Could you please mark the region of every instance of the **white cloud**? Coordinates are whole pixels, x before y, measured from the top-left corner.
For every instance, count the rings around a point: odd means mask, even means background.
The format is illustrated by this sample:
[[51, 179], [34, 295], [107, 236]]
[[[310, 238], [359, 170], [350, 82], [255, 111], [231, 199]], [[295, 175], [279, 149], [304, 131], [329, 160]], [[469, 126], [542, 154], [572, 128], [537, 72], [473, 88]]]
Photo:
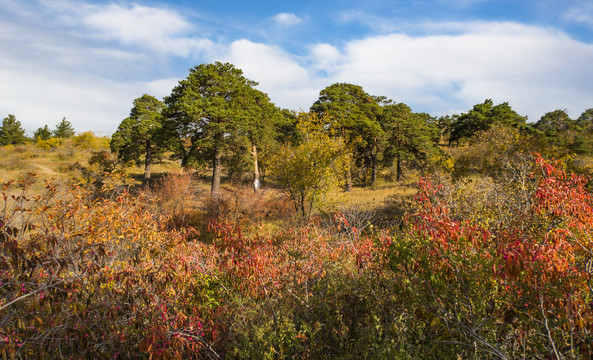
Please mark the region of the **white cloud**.
[[53, 126], [65, 115], [81, 131], [112, 132], [129, 112], [134, 98], [146, 92], [162, 99], [187, 74], [186, 68], [207, 61], [229, 61], [245, 72], [246, 77], [259, 82], [259, 86], [280, 107], [307, 110], [324, 87], [336, 82], [349, 82], [360, 85], [373, 95], [383, 95], [408, 104], [416, 111], [425, 111], [435, 115], [466, 111], [476, 103], [490, 97], [496, 102], [508, 101], [520, 113], [535, 121], [546, 112], [559, 108], [567, 108], [571, 116], [576, 117], [585, 109], [592, 107], [593, 45], [580, 42], [552, 29], [518, 24], [489, 22], [409, 23], [385, 22], [384, 29], [392, 29], [382, 35], [362, 37], [339, 44], [303, 44], [307, 51], [294, 55], [279, 46], [244, 39], [228, 42], [193, 36], [198, 29], [180, 14], [169, 10], [137, 5], [99, 5], [63, 0], [41, 0], [45, 7], [38, 11], [22, 2], [1, 0], [18, 21], [0, 15], [0, 49], [8, 49], [0, 57], [0, 118], [13, 112], [30, 132], [45, 124]]
[[95, 36], [118, 41], [125, 45], [132, 45], [149, 48], [162, 53], [169, 53], [181, 56], [187, 56], [193, 52], [200, 52], [213, 46], [210, 40], [199, 38], [194, 38], [183, 36], [194, 27], [180, 15], [170, 10], [155, 8], [134, 4], [130, 7], [124, 7], [114, 4], [106, 6], [98, 7], [92, 12], [83, 17], [83, 23], [91, 29], [96, 31]]
[[[332, 82], [350, 82], [361, 85], [369, 92], [376, 95], [384, 95], [409, 104], [416, 110], [440, 114], [452, 109], [467, 110], [471, 105], [489, 98], [499, 102], [508, 101], [520, 113], [529, 115], [530, 120], [536, 120], [544, 113], [560, 107], [567, 108], [576, 116], [587, 107], [591, 107], [591, 86], [582, 79], [593, 78], [593, 70], [589, 65], [593, 60], [593, 46], [576, 41], [563, 34], [551, 30], [510, 23], [447, 24], [447, 28], [457, 28], [456, 34], [413, 36], [400, 33], [372, 37], [351, 41], [344, 46], [342, 61], [333, 67], [334, 71], [328, 75]], [[333, 55], [329, 55], [328, 60], [333, 59]]]
[[132, 46], [142, 49], [146, 49], [163, 54], [171, 54], [184, 57], [199, 54], [210, 49], [213, 45], [211, 41], [205, 38], [186, 35], [196, 30], [192, 24], [180, 14], [171, 10], [145, 6], [134, 3], [128, 6], [124, 6], [116, 4], [98, 5], [83, 3], [71, 0], [40, 0], [47, 11], [52, 11], [51, 16], [57, 17], [61, 23], [75, 29], [75, 35], [85, 39], [105, 42], [114, 41], [125, 46]]
[[328, 73], [334, 71], [334, 70], [342, 60], [342, 55], [339, 49], [329, 44], [316, 44], [310, 48], [311, 54], [311, 65], [313, 69], [321, 72]]
[[586, 2], [588, 3], [583, 3], [579, 5], [573, 6], [567, 9], [562, 15], [565, 20], [573, 22], [580, 23], [593, 28], [593, 4]]
[[509, 102], [521, 115], [528, 115], [530, 120], [537, 121], [545, 112], [560, 108], [567, 108], [572, 116], [577, 117], [582, 111], [591, 106], [591, 85], [585, 80], [593, 77], [593, 69], [589, 65], [593, 60], [593, 46], [575, 40], [554, 30], [512, 23], [467, 23], [423, 24], [424, 29], [433, 29], [429, 35], [415, 36], [399, 33], [370, 37], [350, 41], [340, 48], [327, 44], [312, 45], [307, 56], [295, 57], [278, 47], [242, 40], [234, 42], [223, 57], [243, 70], [249, 78], [260, 82], [260, 86], [279, 106], [306, 110], [316, 99], [320, 90], [334, 82], [348, 82], [360, 85], [373, 95], [382, 95], [407, 103], [417, 111], [425, 111], [437, 115], [466, 111], [475, 104], [491, 97], [496, 102]]
[[0, 107], [2, 114], [13, 113], [22, 124], [24, 128], [31, 132], [47, 123], [52, 128], [64, 117], [71, 121], [77, 131], [84, 131], [91, 130], [104, 135], [108, 135], [116, 129], [117, 125], [129, 112], [133, 99], [138, 96], [134, 84], [126, 84], [94, 78], [86, 78], [80, 74], [70, 74], [62, 72], [49, 72], [45, 69], [38, 69], [46, 72], [41, 76], [37, 76], [33, 79], [34, 74], [28, 71], [7, 70], [0, 68], [0, 83], [11, 84], [10, 87], [0, 87], [0, 98], [7, 100]]
[[134, 4], [129, 8], [125, 8], [115, 4], [113, 4], [100, 8], [85, 17], [83, 21], [86, 25], [98, 31], [101, 35], [113, 38], [128, 44], [151, 42], [156, 39], [161, 40], [166, 39], [172, 36], [188, 31], [191, 27], [189, 23], [179, 15], [171, 11], [162, 9], [157, 9]]
[[271, 18], [277, 25], [286, 27], [290, 27], [298, 25], [298, 24], [302, 23], [303, 20], [294, 14], [290, 13], [280, 13]]
[[298, 58], [288, 54], [280, 48], [260, 43], [256, 43], [246, 40], [232, 42], [226, 54], [221, 54], [222, 58], [244, 71], [246, 77], [259, 82], [258, 88], [267, 93], [276, 104], [287, 108], [307, 110], [310, 105], [315, 99], [319, 92], [319, 81], [300, 63]]

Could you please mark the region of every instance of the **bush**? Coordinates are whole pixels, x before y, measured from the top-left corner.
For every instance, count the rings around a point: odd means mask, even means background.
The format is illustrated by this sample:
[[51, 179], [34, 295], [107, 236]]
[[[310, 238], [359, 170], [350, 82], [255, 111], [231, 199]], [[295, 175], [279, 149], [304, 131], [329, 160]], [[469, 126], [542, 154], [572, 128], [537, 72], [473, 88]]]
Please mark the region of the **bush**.
[[43, 139], [39, 138], [36, 140], [35, 145], [43, 149], [48, 150], [53, 149], [51, 148], [56, 148], [62, 144], [62, 139], [53, 137], [48, 139]]
[[73, 140], [75, 145], [76, 146], [82, 149], [100, 150], [101, 149], [109, 149], [109, 138], [105, 137], [98, 137], [92, 132], [88, 131], [74, 136]]
[[114, 200], [105, 199], [90, 201], [84, 191], [74, 188], [59, 196], [50, 183], [44, 196], [29, 198], [26, 192], [33, 179], [28, 179], [18, 183], [4, 183], [3, 192], [20, 189], [20, 194], [14, 198], [13, 212], [5, 214], [0, 220], [0, 282], [1, 351], [9, 357], [44, 358], [93, 358], [118, 357], [185, 358], [190, 354], [209, 352], [207, 344], [213, 336], [207, 320], [209, 312], [217, 305], [216, 280], [201, 267], [192, 254], [202, 253], [199, 244], [187, 243], [182, 233], [166, 231], [162, 226], [165, 219], [156, 218], [126, 194]]

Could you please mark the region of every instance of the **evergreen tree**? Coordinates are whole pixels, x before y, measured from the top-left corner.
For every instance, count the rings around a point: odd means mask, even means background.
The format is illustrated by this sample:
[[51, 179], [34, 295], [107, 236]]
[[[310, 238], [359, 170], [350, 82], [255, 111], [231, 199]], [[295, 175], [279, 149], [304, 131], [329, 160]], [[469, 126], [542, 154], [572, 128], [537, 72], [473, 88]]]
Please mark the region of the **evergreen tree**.
[[272, 103], [266, 94], [256, 89], [249, 89], [249, 95], [244, 97], [244, 110], [248, 115], [240, 126], [241, 131], [246, 137], [250, 145], [250, 153], [252, 157], [253, 171], [253, 185], [254, 191], [258, 191], [260, 184], [260, 162], [259, 162], [261, 150], [269, 150], [271, 146], [275, 143], [280, 129], [284, 124], [285, 118], [277, 107]]
[[381, 125], [385, 133], [386, 143], [383, 158], [384, 163], [389, 167], [395, 160], [396, 168], [396, 180], [399, 181], [403, 172], [403, 163], [407, 161], [413, 161], [418, 162], [426, 159], [429, 155], [438, 151], [438, 149], [435, 144], [439, 138], [439, 134], [437, 126], [432, 122], [429, 114], [419, 113], [415, 113], [405, 104], [399, 103], [384, 106], [381, 118]]
[[139, 98], [135, 99], [129, 117], [123, 120], [120, 124], [117, 130], [113, 135], [110, 143], [111, 151], [117, 154], [118, 158], [126, 162], [133, 161], [139, 164], [142, 155], [144, 156], [145, 172], [144, 177], [144, 181], [148, 183], [151, 177], [151, 167], [154, 159], [160, 157], [167, 147], [167, 143], [163, 126], [164, 119], [162, 113], [164, 106], [162, 102], [150, 95], [145, 94]]
[[473, 109], [466, 113], [462, 114], [454, 119], [450, 126], [450, 132], [449, 145], [455, 142], [459, 144], [460, 139], [473, 137], [476, 133], [490, 129], [494, 123], [517, 128], [524, 127], [528, 118], [521, 116], [512, 109], [507, 102], [498, 105], [494, 105], [492, 99], [487, 99], [482, 103], [474, 105]]
[[[317, 113], [322, 119], [325, 115], [330, 119], [330, 123], [326, 125], [329, 131], [342, 138], [348, 150], [346, 155], [352, 159], [357, 158], [364, 158], [365, 154], [370, 156], [372, 162], [376, 163], [376, 149], [382, 131], [377, 119], [382, 109], [377, 102], [377, 98], [372, 97], [359, 86], [345, 83], [336, 83], [322, 90], [318, 100], [311, 106], [311, 111]], [[352, 160], [346, 166], [346, 191], [351, 190], [352, 186], [351, 170]]]
[[25, 135], [25, 130], [21, 126], [21, 124], [16, 118], [13, 114], [9, 114], [8, 117], [4, 118], [2, 124], [0, 128], [0, 146], [9, 145], [21, 144], [26, 142], [27, 138]]
[[[211, 193], [214, 198], [218, 197], [220, 186], [222, 171], [221, 167], [223, 159], [227, 157], [231, 148], [239, 142], [245, 141], [248, 125], [261, 110], [257, 108], [258, 102], [253, 99], [255, 93], [252, 87], [258, 84], [244, 77], [242, 71], [231, 64], [218, 62], [210, 64], [201, 64], [191, 69], [188, 77], [180, 82], [173, 90], [171, 95], [165, 99], [167, 107], [166, 113], [169, 120], [181, 139], [180, 155], [184, 166], [193, 166], [205, 161], [211, 163], [213, 171]], [[262, 98], [264, 102], [268, 100]]]
[[35, 140], [39, 139], [42, 140], [47, 140], [51, 138], [52, 136], [52, 132], [49, 128], [48, 125], [43, 126], [45, 127], [41, 127], [37, 129], [34, 133], [33, 138]]
[[75, 135], [75, 131], [71, 123], [64, 117], [61, 121], [61, 122], [57, 124], [56, 129], [55, 131], [54, 129], [54, 137], [61, 138], [70, 138], [74, 136]]

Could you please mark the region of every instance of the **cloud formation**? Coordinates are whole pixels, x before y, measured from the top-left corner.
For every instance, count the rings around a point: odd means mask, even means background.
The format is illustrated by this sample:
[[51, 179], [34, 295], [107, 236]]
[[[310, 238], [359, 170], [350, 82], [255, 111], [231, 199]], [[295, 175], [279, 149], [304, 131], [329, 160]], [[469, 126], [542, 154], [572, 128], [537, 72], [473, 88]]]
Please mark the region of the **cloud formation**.
[[[283, 106], [306, 109], [315, 99], [322, 88], [334, 82], [349, 82], [363, 86], [370, 94], [387, 96], [397, 101], [403, 101], [418, 111], [425, 111], [438, 115], [467, 111], [474, 104], [491, 97], [496, 102], [508, 101], [520, 113], [535, 121], [546, 112], [565, 107], [574, 118], [588, 107], [593, 106], [590, 102], [590, 85], [584, 79], [593, 78], [593, 70], [589, 65], [593, 60], [593, 46], [572, 39], [565, 34], [548, 29], [512, 23], [478, 22], [438, 24], [432, 26], [445, 32], [419, 36], [396, 33], [374, 36], [350, 41], [340, 48], [327, 44], [312, 45], [305, 61], [268, 45], [242, 41], [233, 43], [228, 59], [241, 68], [254, 79], [260, 81], [262, 88], [270, 93], [271, 98]], [[282, 89], [291, 89], [288, 93]]]
[[565, 20], [582, 24], [591, 28], [593, 28], [593, 6], [590, 2], [586, 2], [581, 4], [575, 5], [567, 9], [562, 15]]
[[303, 20], [294, 14], [290, 13], [280, 13], [272, 17], [273, 20], [277, 25], [285, 27], [290, 27], [295, 26], [301, 23], [302, 23]]
[[[336, 82], [349, 82], [363, 86], [367, 92], [407, 103], [415, 110], [440, 115], [464, 112], [489, 97], [496, 103], [508, 101], [515, 110], [535, 122], [546, 112], [565, 107], [573, 118], [592, 106], [590, 78], [593, 78], [593, 45], [576, 40], [553, 28], [506, 22], [429, 22], [407, 23], [376, 17], [374, 21], [382, 30], [372, 35], [364, 35], [338, 43], [320, 42], [304, 43], [298, 52], [287, 50], [282, 44], [243, 38], [230, 39], [198, 36], [200, 24], [171, 9], [133, 4], [129, 5], [84, 3], [67, 0], [41, 0], [42, 8], [34, 8], [12, 0], [0, 0], [10, 14], [0, 17], [0, 49], [7, 49], [0, 58], [0, 117], [13, 112], [30, 132], [45, 124], [52, 126], [65, 116], [81, 131], [89, 130], [111, 133], [129, 112], [133, 99], [147, 93], [160, 97], [168, 95], [179, 79], [187, 77], [187, 69], [203, 62], [228, 61], [244, 71], [247, 77], [260, 83], [258, 88], [266, 92], [277, 105], [285, 108], [307, 110], [323, 88]], [[277, 25], [296, 25], [301, 19], [291, 14], [276, 14]], [[360, 14], [350, 13], [350, 21], [356, 21]]]

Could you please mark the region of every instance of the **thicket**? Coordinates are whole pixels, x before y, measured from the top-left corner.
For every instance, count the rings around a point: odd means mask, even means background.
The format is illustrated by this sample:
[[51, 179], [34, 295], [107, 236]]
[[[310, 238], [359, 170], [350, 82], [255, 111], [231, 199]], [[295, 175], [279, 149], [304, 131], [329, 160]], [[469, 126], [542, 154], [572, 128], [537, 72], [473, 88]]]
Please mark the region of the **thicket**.
[[[216, 207], [198, 213], [168, 198], [191, 200], [192, 192], [187, 190], [188, 176], [167, 177], [158, 188], [133, 194], [103, 186], [101, 196], [76, 183], [62, 188], [47, 183], [44, 195], [32, 196], [27, 193], [33, 178], [3, 185], [3, 212], [0, 221], [0, 316], [1, 356], [8, 358], [444, 358], [589, 358], [593, 353], [593, 292], [591, 288], [593, 204], [586, 177], [565, 172], [561, 163], [534, 155], [524, 178], [489, 177], [471, 186], [441, 174], [441, 182], [426, 177], [419, 180], [415, 209], [397, 229], [357, 228], [342, 213], [335, 213], [330, 221], [314, 218], [309, 223], [267, 233], [256, 231], [267, 217], [292, 217], [291, 206], [270, 198], [265, 206], [241, 207], [231, 199], [219, 198]], [[503, 166], [500, 173], [512, 173], [515, 169]]]

